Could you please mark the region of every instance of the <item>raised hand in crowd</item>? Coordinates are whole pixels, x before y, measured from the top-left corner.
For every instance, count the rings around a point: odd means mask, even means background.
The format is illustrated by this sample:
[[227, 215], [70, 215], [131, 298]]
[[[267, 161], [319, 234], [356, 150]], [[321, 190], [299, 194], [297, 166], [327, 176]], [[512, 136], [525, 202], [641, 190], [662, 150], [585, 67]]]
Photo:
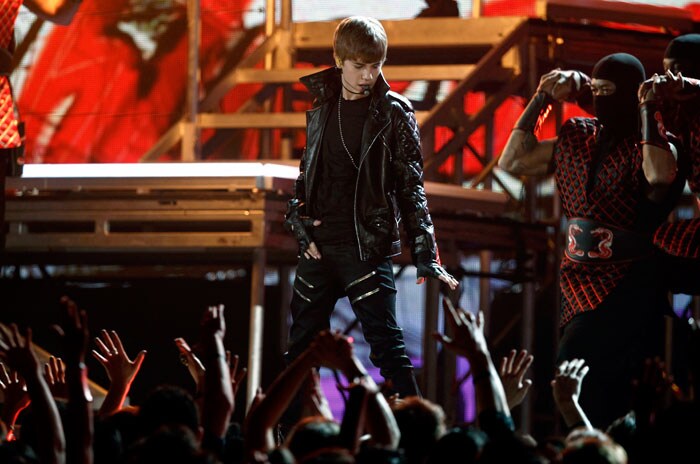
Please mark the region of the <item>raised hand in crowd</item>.
[[525, 374], [533, 362], [534, 358], [528, 351], [523, 349], [518, 352], [512, 349], [508, 356], [502, 358], [500, 366], [499, 372], [509, 407], [511, 410], [522, 402], [532, 385], [532, 380], [524, 378]]
[[[195, 352], [199, 347], [192, 348], [183, 337], [179, 337], [174, 339], [176, 345], [180, 354], [180, 361], [188, 370], [195, 384], [195, 392], [194, 397], [201, 411], [203, 404], [206, 372], [206, 368]], [[240, 356], [231, 354], [230, 350], [225, 350], [226, 363], [229, 369], [229, 375], [231, 382], [231, 398], [233, 402], [231, 409], [232, 414], [235, 409], [235, 397], [247, 373], [247, 368], [240, 366]]]
[[140, 351], [133, 361], [127, 355], [117, 331], [113, 331], [102, 330], [99, 337], [94, 337], [97, 348], [92, 350], [93, 357], [98, 360], [105, 370], [110, 380], [110, 387], [98, 413], [100, 417], [106, 417], [120, 410], [123, 405], [130, 390], [131, 386], [139, 371], [147, 353], [145, 350]]
[[61, 399], [65, 400], [68, 399], [68, 390], [65, 375], [65, 366], [61, 358], [53, 356], [50, 356], [49, 361], [44, 366], [44, 374], [49, 385], [52, 394], [55, 399]]
[[[268, 453], [274, 449], [276, 444], [273, 432], [285, 412], [299, 392], [314, 368], [322, 364], [318, 358], [320, 349], [317, 342], [322, 338], [329, 336], [328, 332], [322, 332], [316, 338], [313, 343], [284, 370], [274, 380], [266, 392], [259, 391], [245, 419], [245, 431], [247, 451], [247, 456], [252, 456], [255, 452], [260, 451]], [[337, 348], [331, 346], [328, 348], [334, 350]]]
[[319, 333], [309, 347], [288, 366], [273, 382], [265, 394], [259, 393], [246, 418], [246, 437], [249, 456], [256, 451], [270, 452], [275, 446], [273, 431], [283, 414], [312, 373], [312, 369], [318, 366], [339, 370], [351, 384], [362, 381], [365, 388], [371, 389], [373, 393], [367, 392], [366, 421], [356, 418], [355, 423], [366, 431], [371, 434], [373, 443], [396, 447], [398, 443], [398, 427], [387, 402], [354, 352], [351, 341], [344, 335], [326, 330]]
[[200, 326], [200, 341], [202, 349], [202, 363], [205, 369], [204, 378], [204, 385], [202, 405], [202, 424], [206, 435], [220, 439], [224, 438], [229, 424], [230, 418], [235, 406], [234, 402], [231, 377], [231, 372], [227, 363], [224, 339], [226, 328], [224, 313], [224, 305], [220, 304], [208, 307], [202, 318]]
[[9, 439], [12, 439], [14, 435], [13, 431], [19, 414], [30, 405], [31, 401], [28, 393], [24, 379], [15, 371], [7, 367], [4, 363], [0, 363], [0, 387], [4, 400], [2, 409], [0, 412], [0, 420], [10, 429]]
[[309, 377], [309, 381], [305, 382], [302, 387], [302, 404], [301, 417], [316, 416], [320, 416], [330, 420], [334, 419], [328, 400], [322, 388], [320, 381], [320, 374], [317, 368], [312, 368]]
[[0, 355], [8, 367], [19, 374], [24, 379], [31, 402], [33, 414], [36, 418], [36, 431], [37, 441], [35, 450], [41, 463], [61, 464], [66, 462], [66, 442], [64, 432], [56, 405], [53, 399], [48, 385], [43, 375], [40, 363], [32, 347], [32, 332], [29, 327], [21, 331], [15, 323], [8, 326], [0, 325]]
[[442, 343], [445, 348], [465, 358], [469, 361], [476, 394], [477, 414], [487, 410], [499, 412], [510, 418], [510, 411], [503, 386], [491, 356], [484, 333], [484, 314], [480, 311], [477, 316], [461, 308], [455, 308], [449, 298], [443, 298], [443, 305], [446, 323], [450, 330], [451, 336], [439, 333], [433, 334], [434, 338]]
[[70, 438], [67, 443], [67, 458], [70, 463], [83, 464], [90, 464], [94, 461], [92, 448], [93, 434], [92, 396], [89, 389], [87, 368], [85, 364], [85, 357], [88, 350], [89, 336], [88, 320], [86, 312], [78, 308], [77, 304], [67, 296], [63, 296], [60, 300], [63, 310], [59, 324], [55, 325], [54, 329], [61, 337], [64, 352], [65, 370], [65, 376], [68, 393], [66, 433]]
[[[350, 421], [356, 420], [358, 428], [371, 435], [370, 444], [387, 449], [396, 449], [399, 443], [400, 435], [399, 427], [389, 404], [374, 380], [367, 372], [365, 367], [356, 355], [351, 340], [346, 336], [338, 332], [324, 331], [319, 334], [309, 348], [315, 351], [321, 366], [339, 370], [350, 384], [350, 389], [359, 383], [359, 389], [366, 398], [366, 403], [362, 403], [366, 409], [365, 415], [366, 421], [359, 418], [350, 418]], [[343, 424], [347, 419], [343, 417]]]
[[226, 349], [226, 361], [229, 368], [229, 374], [231, 381], [231, 389], [235, 405], [235, 397], [247, 374], [247, 368], [240, 366], [240, 355], [232, 355], [230, 351]]
[[203, 392], [205, 373], [205, 368], [201, 361], [184, 338], [179, 337], [174, 340], [180, 354], [180, 361], [188, 370], [195, 384], [195, 393], [194, 397], [197, 399], [201, 399]]
[[[338, 445], [354, 456], [357, 462], [397, 462], [401, 457], [404, 450], [399, 450], [401, 434], [401, 430], [397, 419], [381, 391], [370, 375], [355, 378], [353, 382], [342, 388], [348, 392], [348, 397], [346, 403], [338, 439]], [[417, 396], [408, 396], [406, 400], [423, 399]], [[369, 434], [369, 439], [363, 439], [363, 434]]]
[[565, 422], [568, 428], [584, 427], [587, 429], [594, 429], [579, 403], [579, 399], [583, 380], [589, 370], [583, 359], [573, 359], [561, 363], [557, 368], [553, 379], [551, 383], [555, 403]]
[[489, 438], [489, 443], [483, 449], [482, 459], [486, 462], [534, 462], [537, 452], [531, 440], [526, 440], [515, 432], [515, 425], [511, 416], [504, 388], [490, 353], [484, 333], [484, 316], [482, 311], [475, 315], [461, 308], [455, 308], [447, 297], [442, 299], [449, 336], [439, 333], [433, 334], [447, 349], [466, 358], [469, 362], [475, 391], [479, 427]]

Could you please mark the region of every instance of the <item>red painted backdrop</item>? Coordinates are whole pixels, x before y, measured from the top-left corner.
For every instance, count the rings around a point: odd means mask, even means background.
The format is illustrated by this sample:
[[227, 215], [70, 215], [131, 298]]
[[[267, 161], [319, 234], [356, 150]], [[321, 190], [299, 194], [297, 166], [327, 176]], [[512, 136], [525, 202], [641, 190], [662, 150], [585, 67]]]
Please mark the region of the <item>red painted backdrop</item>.
[[[164, 2], [154, 2], [150, 9], [140, 0], [84, 0], [81, 10], [69, 27], [54, 27], [30, 65], [18, 99], [19, 110], [27, 128], [27, 158], [30, 163], [136, 162], [182, 116], [186, 87], [187, 28], [184, 2], [176, 1], [164, 8]], [[227, 54], [236, 44], [243, 26], [243, 15], [252, 5], [252, 0], [201, 0], [202, 40], [200, 55], [203, 86], [210, 82], [222, 65]], [[207, 158], [235, 158], [254, 159], [261, 155], [256, 131], [249, 130], [226, 143], [214, 144], [213, 131], [203, 131]], [[525, 102], [513, 97], [498, 109], [495, 151], [500, 151], [516, 118]], [[534, 15], [534, 0], [500, 0], [485, 3], [484, 15]], [[233, 112], [260, 88], [259, 84], [235, 87], [221, 102], [220, 112]], [[464, 156], [467, 173], [477, 173], [481, 167], [472, 156]], [[482, 104], [482, 95], [470, 95], [466, 102], [467, 109], [472, 110]], [[479, 149], [483, 146], [483, 131], [477, 131], [469, 141]], [[449, 129], [442, 129], [435, 140], [438, 147], [449, 137]], [[565, 117], [581, 114], [581, 110], [573, 106], [566, 106]], [[304, 146], [303, 134], [297, 134], [294, 143], [298, 151]], [[687, 7], [700, 19], [700, 4], [692, 4]], [[448, 161], [440, 169], [448, 176], [454, 167]], [[301, 111], [309, 102], [297, 101], [294, 108]], [[404, 90], [407, 83], [392, 83], [396, 91]], [[543, 135], [554, 136], [551, 120]], [[278, 153], [278, 141], [272, 148], [272, 154], [262, 154], [266, 158]], [[179, 156], [177, 147], [163, 160]]]

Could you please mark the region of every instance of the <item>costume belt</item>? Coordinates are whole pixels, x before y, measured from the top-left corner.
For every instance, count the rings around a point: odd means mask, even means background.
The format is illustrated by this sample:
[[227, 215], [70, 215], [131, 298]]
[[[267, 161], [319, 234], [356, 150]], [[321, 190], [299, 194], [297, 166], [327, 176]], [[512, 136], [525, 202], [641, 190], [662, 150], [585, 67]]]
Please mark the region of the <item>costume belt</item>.
[[566, 257], [575, 262], [590, 263], [614, 263], [639, 260], [649, 257], [653, 252], [651, 237], [640, 233], [623, 229], [600, 222], [583, 218], [571, 218], [569, 222], [567, 232], [567, 243], [565, 251]]

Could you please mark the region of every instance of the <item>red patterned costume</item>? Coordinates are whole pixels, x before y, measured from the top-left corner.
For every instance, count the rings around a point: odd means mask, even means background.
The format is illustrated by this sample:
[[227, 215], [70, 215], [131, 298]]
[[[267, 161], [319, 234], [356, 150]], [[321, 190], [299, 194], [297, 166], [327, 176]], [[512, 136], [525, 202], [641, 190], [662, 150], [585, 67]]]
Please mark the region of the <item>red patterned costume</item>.
[[[700, 108], [694, 105], [695, 114], [689, 116], [689, 129], [686, 140], [682, 140], [686, 145], [689, 152], [689, 156], [691, 165], [691, 173], [688, 179], [688, 181], [691, 191], [697, 194], [700, 194]], [[695, 101], [695, 105], [697, 105], [698, 101]]]
[[[12, 172], [11, 166], [14, 162], [14, 158], [21, 149], [22, 142], [20, 134], [10, 82], [8, 75], [0, 74], [0, 191], [1, 195], [0, 200], [0, 258], [5, 244], [4, 222], [5, 210], [5, 177]], [[0, 47], [5, 55], [11, 55], [14, 48], [14, 24], [23, 0], [0, 0]], [[10, 70], [3, 70], [4, 74]]]
[[[9, 78], [6, 76], [0, 76], [0, 148], [13, 148], [21, 145], [21, 139], [18, 130], [18, 122], [14, 110], [14, 103]], [[14, 25], [20, 8], [22, 4], [22, 0], [2, 0], [2, 7], [0, 10], [0, 47], [10, 51], [14, 46]]]
[[[685, 97], [678, 100], [671, 98], [665, 98], [662, 106], [663, 122], [667, 130], [679, 137], [683, 145], [684, 149], [679, 158], [679, 164], [686, 177], [691, 191], [697, 195], [700, 207], [700, 81], [685, 78], [684, 90], [679, 93]], [[693, 260], [700, 258], [700, 217], [688, 220], [682, 220], [664, 224], [657, 232], [654, 238], [655, 244], [670, 256], [678, 259], [679, 272], [693, 272], [693, 262], [685, 262], [681, 260], [689, 258]], [[665, 60], [664, 67], [675, 74], [679, 72], [686, 78], [700, 78], [700, 65], [697, 60], [700, 53], [700, 34], [685, 34], [675, 38], [669, 43], [664, 56]], [[681, 293], [697, 293], [698, 289], [694, 287], [691, 289], [683, 288]]]
[[[603, 427], [626, 412], [624, 399], [630, 395], [626, 388], [645, 356], [660, 354], [663, 313], [669, 310], [664, 288], [654, 281], [655, 256], [652, 245], [653, 231], [663, 222], [672, 208], [673, 201], [656, 204], [647, 199], [648, 184], [643, 174], [641, 147], [635, 134], [606, 145], [600, 140], [601, 124], [597, 119], [573, 118], [563, 125], [554, 150], [555, 177], [564, 213], [568, 220], [568, 241], [560, 272], [562, 334], [557, 361], [577, 358], [584, 359], [591, 369], [580, 401], [596, 427]], [[609, 404], [600, 399], [608, 394]]]
[[642, 167], [647, 155], [642, 151], [637, 90], [644, 78], [644, 66], [632, 55], [618, 53], [602, 58], [593, 70], [593, 102], [596, 118], [572, 118], [563, 125], [554, 146], [551, 161], [564, 214], [568, 220], [567, 243], [560, 270], [561, 306], [561, 333], [556, 361], [583, 359], [590, 368], [579, 400], [594, 426], [604, 428], [629, 410], [631, 380], [639, 376], [645, 358], [662, 355], [664, 315], [671, 312], [664, 281], [658, 275], [659, 254], [653, 246], [653, 232], [663, 223], [676, 204], [684, 182], [683, 176], [676, 176], [673, 183], [661, 184]]
[[[616, 147], [615, 151], [604, 155], [594, 181], [589, 180], [594, 173], [594, 154], [598, 150], [596, 138], [600, 130], [600, 126], [595, 119], [577, 118], [566, 122], [562, 128], [555, 150], [555, 175], [562, 202], [563, 212], [568, 219], [579, 217], [590, 219], [619, 228], [629, 230], [634, 228], [638, 216], [637, 211], [644, 194], [644, 182], [640, 176], [642, 156], [634, 140], [629, 138]], [[561, 325], [567, 324], [574, 315], [597, 308], [626, 274], [632, 264], [628, 262], [609, 262], [605, 260], [595, 263], [576, 262], [566, 256], [561, 263], [561, 282], [562, 300]]]
[[[688, 172], [687, 179], [688, 185], [693, 193], [700, 196], [700, 110], [696, 99], [693, 105], [687, 105], [688, 110], [677, 116], [668, 128], [672, 132], [679, 135], [684, 145]], [[696, 259], [700, 258], [700, 217], [688, 220], [681, 220], [663, 224], [657, 231], [654, 237], [655, 245], [673, 257]], [[684, 125], [687, 130], [682, 130]], [[683, 124], [677, 127], [677, 123]], [[664, 117], [665, 121], [670, 118]]]
[[[636, 263], [649, 260], [652, 256], [651, 242], [653, 233], [672, 209], [673, 198], [659, 205], [646, 199], [648, 185], [643, 175], [641, 149], [635, 137], [627, 137], [607, 152], [597, 156], [603, 150], [598, 139], [601, 127], [597, 119], [573, 118], [563, 125], [554, 152], [555, 176], [562, 203], [562, 209], [569, 222], [567, 250], [561, 264], [560, 281], [562, 296], [561, 325], [568, 323], [575, 315], [598, 308], [615, 289]], [[593, 226], [587, 238], [576, 221], [585, 221]]]

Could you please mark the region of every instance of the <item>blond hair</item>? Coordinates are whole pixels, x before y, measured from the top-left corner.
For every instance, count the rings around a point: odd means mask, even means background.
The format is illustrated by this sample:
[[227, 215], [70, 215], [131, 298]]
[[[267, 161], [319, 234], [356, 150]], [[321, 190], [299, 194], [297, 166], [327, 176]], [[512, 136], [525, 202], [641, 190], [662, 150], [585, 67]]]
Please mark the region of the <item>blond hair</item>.
[[333, 50], [335, 61], [340, 66], [346, 59], [355, 60], [365, 63], [383, 62], [386, 58], [388, 42], [385, 30], [379, 21], [373, 18], [361, 16], [351, 16], [341, 21], [336, 28], [334, 33]]

